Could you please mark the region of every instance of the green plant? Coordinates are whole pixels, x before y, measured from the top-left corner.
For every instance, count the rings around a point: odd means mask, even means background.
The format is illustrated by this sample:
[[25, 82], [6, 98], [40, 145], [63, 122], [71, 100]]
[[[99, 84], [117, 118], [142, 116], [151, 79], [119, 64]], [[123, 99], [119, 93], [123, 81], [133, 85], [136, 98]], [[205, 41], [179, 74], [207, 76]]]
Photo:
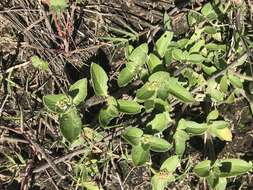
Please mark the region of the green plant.
[[69, 142], [72, 142], [77, 139], [77, 138], [80, 134], [82, 126], [82, 123], [81, 118], [76, 106], [77, 106], [84, 101], [87, 95], [87, 79], [82, 79], [70, 86], [68, 94], [47, 95], [43, 97], [43, 102], [45, 106], [50, 112], [55, 113], [59, 115], [59, 118], [60, 128], [63, 135]]
[[60, 16], [63, 11], [65, 11], [68, 5], [68, 0], [49, 0], [49, 6], [52, 11], [56, 12], [57, 16]]
[[[242, 45], [237, 30], [234, 37], [235, 43], [232, 52], [230, 45], [225, 43], [224, 34], [230, 30], [228, 26], [223, 24], [223, 19], [227, 18], [227, 13], [235, 8], [231, 5], [226, 6], [218, 1], [213, 2], [205, 4], [199, 12], [191, 10], [188, 14], [189, 23], [195, 30], [186, 37], [180, 40], [170, 29], [170, 19], [166, 16], [164, 26], [165, 31], [153, 45], [153, 50], [146, 42], [134, 47], [129, 44], [126, 48], [126, 63], [119, 73], [117, 83], [120, 88], [124, 88], [138, 78], [142, 84], [133, 94], [129, 94], [129, 99], [117, 99], [110, 95], [108, 83], [109, 79], [107, 74], [101, 66], [95, 63], [90, 65], [91, 82], [96, 96], [101, 96], [105, 98], [105, 105], [98, 114], [99, 123], [103, 130], [118, 126], [116, 118], [124, 119], [131, 115], [144, 120], [140, 125], [126, 127], [121, 137], [132, 146], [130, 160], [136, 166], [147, 165], [154, 174], [151, 180], [153, 190], [162, 190], [170, 183], [179, 180], [183, 169], [182, 164], [188, 145], [188, 140], [194, 136], [201, 136], [208, 149], [213, 149], [212, 145], [205, 142], [215, 139], [228, 142], [232, 141], [231, 123], [222, 118], [217, 108], [224, 103], [233, 103], [237, 97], [244, 96], [252, 106], [252, 97], [246, 88], [246, 81], [250, 79], [246, 74], [250, 72], [246, 66], [249, 50]], [[76, 140], [82, 129], [82, 122], [76, 107], [85, 100], [87, 93], [87, 80], [83, 79], [71, 85], [68, 94], [49, 95], [44, 97], [43, 101], [48, 110], [59, 115], [60, 126], [63, 136], [70, 142]], [[227, 178], [243, 174], [252, 170], [252, 163], [237, 159], [217, 159], [213, 151], [206, 155], [210, 159], [197, 163], [192, 170], [196, 175], [205, 179], [211, 188], [221, 190], [226, 188]], [[181, 118], [176, 106], [181, 105], [181, 109], [197, 105], [204, 101], [209, 102], [211, 106], [203, 114], [202, 118]], [[150, 162], [153, 151], [169, 155], [158, 170], [152, 168]], [[184, 172], [191, 172], [188, 167]], [[181, 168], [181, 172], [177, 172], [177, 168]]]
[[253, 164], [240, 159], [223, 159], [221, 160], [216, 160], [213, 164], [211, 160], [206, 160], [199, 163], [194, 167], [193, 171], [200, 177], [202, 177], [206, 179], [210, 188], [217, 190], [221, 190], [226, 188], [227, 182], [227, 178], [232, 177], [234, 177], [245, 173], [251, 170], [252, 170]]

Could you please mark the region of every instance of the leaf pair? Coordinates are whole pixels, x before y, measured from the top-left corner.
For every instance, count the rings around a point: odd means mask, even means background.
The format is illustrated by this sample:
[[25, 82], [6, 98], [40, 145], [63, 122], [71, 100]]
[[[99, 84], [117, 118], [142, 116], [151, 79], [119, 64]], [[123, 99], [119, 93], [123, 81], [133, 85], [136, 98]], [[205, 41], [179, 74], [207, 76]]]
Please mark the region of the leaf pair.
[[150, 150], [157, 152], [165, 152], [169, 150], [172, 146], [170, 143], [163, 139], [150, 135], [143, 134], [143, 132], [140, 128], [131, 127], [126, 129], [122, 135], [122, 136], [128, 143], [132, 145], [132, 157], [133, 163], [137, 166], [143, 165], [144, 164], [149, 160], [150, 154]]
[[[149, 82], [144, 85], [141, 89], [137, 91], [137, 98], [140, 98], [145, 99], [142, 97], [151, 98], [155, 91], [156, 93], [158, 98], [165, 99], [167, 98], [169, 94], [171, 94], [177, 98], [184, 102], [193, 102], [195, 101], [193, 97], [189, 91], [180, 84], [176, 78], [172, 77], [170, 77], [169, 73], [162, 71], [160, 71], [153, 74], [149, 77]], [[154, 87], [151, 86], [153, 85]], [[139, 95], [141, 94], [142, 96]]]
[[237, 176], [245, 173], [253, 169], [252, 165], [253, 164], [240, 159], [221, 159], [223, 160], [218, 160], [214, 163], [212, 164], [211, 160], [206, 160], [199, 163], [195, 166], [193, 170], [195, 174], [196, 174], [200, 177], [203, 177], [207, 179], [208, 183], [211, 188], [221, 190], [225, 190], [226, 186], [226, 178]]
[[59, 116], [60, 128], [63, 135], [69, 142], [73, 142], [79, 135], [81, 131], [82, 125], [81, 119], [76, 107], [77, 106], [84, 101], [87, 95], [87, 79], [82, 79], [77, 81], [77, 82], [70, 86], [69, 90], [68, 95], [63, 94], [51, 95], [47, 95], [43, 97], [43, 103], [46, 108], [51, 112], [59, 114]]
[[168, 186], [168, 184], [174, 181], [175, 181], [175, 177], [174, 177], [173, 173], [179, 165], [180, 164], [180, 160], [177, 154], [166, 159], [161, 166], [159, 171], [155, 173], [155, 174], [151, 179], [152, 190], [164, 190], [164, 188]]
[[119, 113], [128, 114], [136, 114], [140, 113], [143, 106], [137, 103], [136, 101], [132, 100], [127, 100], [121, 99], [117, 100], [112, 97], [108, 97], [107, 104], [106, 108], [103, 108], [100, 110], [99, 117], [100, 124], [103, 126], [107, 126], [110, 122], [113, 119], [119, 116]]
[[119, 76], [117, 82], [119, 87], [123, 87], [130, 83], [138, 73], [142, 67], [146, 62], [148, 50], [148, 47], [146, 43], [144, 43], [139, 46], [132, 51], [128, 58], [128, 62], [126, 63], [126, 67], [120, 71]]

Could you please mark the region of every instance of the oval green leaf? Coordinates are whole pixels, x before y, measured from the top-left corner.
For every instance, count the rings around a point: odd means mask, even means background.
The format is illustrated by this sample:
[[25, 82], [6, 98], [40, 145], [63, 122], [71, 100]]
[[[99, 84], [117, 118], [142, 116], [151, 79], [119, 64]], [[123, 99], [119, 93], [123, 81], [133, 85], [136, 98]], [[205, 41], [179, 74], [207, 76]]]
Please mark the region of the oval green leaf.
[[175, 150], [176, 154], [182, 156], [185, 150], [186, 146], [186, 141], [189, 140], [189, 136], [185, 131], [181, 130], [177, 130], [173, 136], [174, 141], [175, 145]]
[[250, 171], [251, 169], [252, 171], [252, 163], [250, 163], [240, 159], [225, 159], [220, 161], [221, 166], [219, 168], [220, 172], [219, 176], [222, 177], [232, 177], [240, 175]]
[[99, 65], [95, 63], [93, 63], [91, 64], [91, 68], [90, 70], [92, 83], [95, 94], [99, 96], [107, 96], [108, 94], [107, 92], [108, 88], [107, 84], [108, 80], [108, 77], [106, 73], [103, 68]]
[[105, 110], [104, 108], [100, 110], [99, 115], [99, 121], [102, 127], [103, 126], [107, 126], [111, 121], [113, 119], [117, 117], [118, 117], [119, 113], [117, 109], [114, 105], [109, 105]]
[[61, 131], [63, 135], [70, 143], [77, 139], [81, 131], [82, 126], [82, 122], [78, 112], [76, 108], [72, 108], [67, 112], [61, 115], [59, 119], [60, 127]]
[[162, 62], [155, 54], [151, 53], [149, 56], [149, 58], [147, 64], [149, 71], [152, 73], [163, 69], [163, 65]]
[[48, 62], [45, 61], [41, 59], [37, 56], [32, 56], [31, 59], [32, 65], [36, 68], [40, 70], [41, 70], [45, 71], [49, 69], [49, 65]]
[[126, 67], [120, 71], [119, 76], [117, 82], [119, 87], [123, 87], [125, 86], [133, 80], [136, 74], [135, 73], [133, 70], [129, 69], [129, 67]]
[[167, 31], [157, 40], [157, 41], [155, 45], [155, 48], [158, 54], [161, 58], [163, 58], [167, 49], [170, 44], [171, 41], [173, 37], [173, 32]]
[[187, 133], [190, 133], [194, 135], [201, 135], [206, 132], [206, 131], [208, 128], [207, 124], [206, 123], [202, 123], [200, 124], [196, 122], [192, 121], [185, 121], [185, 125], [188, 127], [185, 129]]
[[243, 84], [240, 78], [236, 76], [230, 72], [228, 72], [228, 78], [232, 85], [236, 88], [243, 88]]
[[118, 101], [118, 110], [123, 113], [128, 114], [136, 114], [140, 113], [143, 106], [139, 104], [135, 101], [131, 100], [125, 100], [121, 99], [116, 101]]
[[77, 106], [78, 105], [85, 100], [85, 99], [87, 95], [87, 79], [85, 78], [83, 79], [81, 79], [76, 82], [70, 86], [69, 90], [69, 94], [72, 98], [73, 99], [73, 103]]
[[160, 138], [150, 135], [145, 135], [143, 141], [145, 142], [142, 142], [150, 145], [150, 150], [154, 151], [155, 152], [165, 152], [169, 150], [169, 149], [173, 147], [172, 146], [169, 142], [164, 139]]
[[207, 122], [212, 121], [210, 120], [215, 120], [219, 117], [219, 113], [217, 109], [216, 109], [212, 111], [208, 114], [207, 118]]
[[180, 160], [178, 155], [175, 155], [170, 157], [164, 161], [160, 168], [160, 170], [165, 170], [171, 173], [174, 172], [179, 165], [180, 164]]
[[193, 172], [194, 170], [194, 174], [195, 173], [200, 177], [207, 177], [209, 175], [211, 167], [211, 161], [209, 160], [205, 160], [200, 162], [194, 167]]
[[145, 64], [146, 62], [148, 51], [148, 47], [147, 43], [143, 43], [145, 44], [142, 44], [133, 50], [129, 57], [128, 58], [130, 62], [133, 62], [135, 66], [141, 66]]
[[171, 76], [170, 80], [165, 82], [166, 87], [170, 93], [180, 100], [186, 103], [194, 102], [195, 100], [189, 91], [180, 84], [176, 78], [172, 78]]
[[140, 144], [138, 145], [133, 147], [132, 150], [131, 154], [132, 158], [132, 160], [135, 166], [140, 166], [144, 164], [148, 161], [150, 156], [149, 147], [148, 145], [144, 145]]
[[143, 134], [143, 131], [141, 129], [133, 127], [129, 127], [131, 128], [127, 128], [123, 133], [122, 136], [127, 142], [133, 146], [135, 145], [139, 145], [140, 143], [141, 138]]
[[136, 98], [137, 96], [138, 100], [146, 100], [150, 98], [154, 95], [156, 90], [157, 90], [158, 86], [157, 82], [147, 82], [147, 83], [143, 85], [140, 89], [138, 89], [136, 93]]
[[156, 114], [154, 119], [149, 123], [148, 122], [148, 127], [149, 125], [151, 129], [156, 131], [161, 132], [168, 128], [168, 124], [172, 122], [172, 120], [168, 112], [164, 112], [162, 113]]
[[181, 49], [176, 49], [176, 48], [172, 50], [172, 55], [173, 59], [178, 60], [176, 61], [181, 61], [185, 59], [183, 52]]

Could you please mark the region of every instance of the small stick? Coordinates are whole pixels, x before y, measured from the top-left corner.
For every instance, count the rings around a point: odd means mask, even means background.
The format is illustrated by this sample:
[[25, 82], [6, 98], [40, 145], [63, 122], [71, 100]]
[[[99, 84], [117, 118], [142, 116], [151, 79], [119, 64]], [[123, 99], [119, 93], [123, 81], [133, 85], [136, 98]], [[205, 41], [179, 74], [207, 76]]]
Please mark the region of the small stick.
[[[56, 164], [62, 162], [66, 160], [70, 160], [71, 159], [75, 156], [77, 156], [81, 154], [86, 153], [87, 150], [84, 149], [84, 147], [80, 149], [78, 149], [67, 154], [62, 157], [57, 158], [52, 160], [53, 163]], [[33, 170], [33, 173], [38, 173], [50, 167], [49, 163], [46, 163], [38, 167]]]
[[32, 62], [30, 61], [28, 61], [21, 64], [17, 65], [16, 65], [12, 67], [11, 67], [4, 72], [7, 73], [8, 73], [14, 70], [15, 69], [20, 68], [26, 66]]
[[21, 143], [28, 144], [28, 141], [16, 138], [2, 137], [0, 139], [0, 144], [3, 144], [5, 142], [14, 144]]
[[3, 102], [0, 108], [0, 116], [2, 116], [3, 109], [10, 95], [8, 94], [7, 93], [6, 97], [5, 97]]

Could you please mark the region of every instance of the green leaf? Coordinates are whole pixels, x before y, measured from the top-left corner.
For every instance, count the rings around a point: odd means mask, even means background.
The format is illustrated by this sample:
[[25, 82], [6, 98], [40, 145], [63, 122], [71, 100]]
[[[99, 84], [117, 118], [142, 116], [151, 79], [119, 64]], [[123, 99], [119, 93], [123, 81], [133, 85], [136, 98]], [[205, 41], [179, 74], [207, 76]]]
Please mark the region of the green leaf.
[[213, 34], [217, 33], [217, 28], [213, 26], [207, 26], [204, 28], [204, 32], [208, 34]]
[[171, 23], [172, 19], [167, 13], [166, 11], [164, 14], [163, 20], [164, 28], [167, 30], [171, 30]]
[[83, 79], [81, 79], [76, 82], [70, 86], [69, 90], [69, 94], [72, 98], [73, 99], [73, 103], [77, 106], [78, 105], [85, 100], [85, 99], [87, 95], [87, 79], [85, 78]]
[[227, 93], [228, 89], [228, 83], [227, 76], [225, 75], [221, 78], [220, 85], [220, 89], [223, 93]]
[[211, 98], [215, 99], [213, 100], [215, 101], [219, 101], [217, 102], [223, 101], [224, 98], [224, 94], [218, 90], [216, 89], [218, 85], [215, 80], [212, 80], [208, 81], [206, 92], [206, 93], [210, 94]]
[[178, 123], [177, 130], [185, 130], [187, 128], [186, 121], [185, 119], [180, 119]]
[[185, 58], [182, 50], [180, 49], [176, 49], [176, 48], [172, 50], [172, 55], [173, 59], [178, 60], [176, 61], [181, 61], [185, 60]]
[[202, 123], [200, 124], [196, 122], [192, 121], [185, 121], [185, 125], [187, 126], [185, 130], [186, 130], [187, 133], [190, 133], [194, 135], [201, 135], [206, 132], [206, 131], [208, 128], [207, 124], [206, 123]]
[[172, 49], [174, 48], [168, 48], [165, 54], [164, 59], [165, 64], [168, 65], [172, 63]]
[[117, 82], [119, 87], [123, 87], [125, 86], [133, 80], [136, 74], [135, 75], [135, 71], [132, 70], [128, 68], [130, 67], [126, 67], [120, 71], [119, 76]]
[[229, 127], [229, 123], [225, 121], [221, 120], [220, 121], [216, 121], [212, 122], [211, 127], [214, 128], [219, 129], [223, 129]]
[[227, 183], [227, 179], [225, 178], [219, 178], [218, 181], [217, 185], [215, 186], [214, 190], [226, 190]]
[[158, 84], [161, 84], [165, 81], [170, 80], [170, 74], [167, 72], [163, 71], [159, 71], [154, 73], [149, 77], [149, 81], [152, 82], [158, 82]]
[[167, 89], [165, 85], [167, 83], [161, 83], [163, 84], [159, 84], [159, 88], [156, 93], [157, 97], [157, 99], [165, 100], [168, 99], [169, 93], [168, 87]]
[[68, 5], [67, 2], [67, 0], [50, 0], [49, 2], [49, 6], [51, 10], [55, 11], [58, 17], [59, 16], [60, 18], [60, 14], [64, 11], [65, 11]]
[[235, 101], [235, 94], [236, 93], [232, 92], [227, 99], [225, 103], [230, 104], [234, 103]]
[[195, 100], [191, 94], [187, 89], [180, 85], [180, 84], [176, 78], [172, 78], [172, 76], [169, 81], [164, 81], [167, 89], [168, 89], [169, 92], [177, 98], [184, 102], [188, 103], [190, 102], [194, 102]]
[[209, 175], [211, 167], [211, 161], [209, 160], [206, 160], [199, 162], [194, 168], [193, 170], [195, 174], [196, 174], [200, 177], [207, 177]]
[[208, 185], [210, 188], [210, 189], [214, 189], [218, 184], [219, 180], [219, 176], [214, 172], [211, 171], [207, 177], [207, 181]]
[[224, 159], [220, 161], [220, 165], [219, 170], [220, 170], [219, 177], [232, 177], [236, 176], [241, 175], [252, 170], [252, 163], [250, 163], [240, 159]]
[[162, 62], [155, 54], [151, 53], [149, 56], [148, 62], [147, 63], [149, 71], [152, 72], [152, 73], [163, 69], [163, 65]]
[[142, 44], [133, 50], [128, 59], [130, 61], [128, 62], [132, 62], [135, 66], [141, 66], [145, 64], [147, 56], [148, 51], [148, 47], [147, 43], [143, 43], [145, 44]]
[[48, 62], [45, 61], [41, 59], [37, 56], [32, 56], [31, 59], [32, 65], [36, 68], [40, 70], [41, 70], [45, 71], [49, 69], [49, 65]]
[[167, 31], [157, 40], [157, 41], [155, 45], [155, 48], [160, 57], [163, 58], [168, 47], [173, 37], [173, 32]]
[[213, 137], [217, 137], [221, 140], [226, 141], [232, 141], [232, 134], [230, 129], [229, 128], [229, 123], [224, 121], [214, 121], [209, 127], [209, 132]]
[[177, 47], [179, 47], [179, 49], [183, 49], [187, 47], [186, 46], [189, 41], [189, 39], [185, 38], [179, 40], [175, 43], [177, 43]]
[[81, 132], [82, 124], [82, 122], [78, 112], [77, 111], [76, 107], [69, 109], [66, 113], [62, 114], [59, 119], [60, 127], [62, 133], [65, 138], [70, 142], [72, 142], [77, 139], [77, 138]]
[[218, 33], [212, 34], [212, 38], [213, 38], [218, 41], [221, 42], [222, 40], [222, 34], [220, 32], [216, 32]]
[[91, 75], [91, 78], [93, 86], [94, 91], [96, 95], [101, 96], [107, 96], [108, 94], [107, 92], [108, 88], [107, 84], [108, 80], [108, 77], [106, 73], [103, 68], [99, 65], [95, 63], [93, 63], [92, 62], [90, 71]]
[[199, 53], [201, 48], [205, 45], [205, 40], [200, 40], [194, 44], [190, 49], [189, 52], [190, 54], [195, 53]]
[[210, 94], [213, 99], [219, 102], [223, 101], [224, 97], [224, 94], [218, 90], [217, 89], [213, 89]]
[[246, 52], [245, 54], [244, 54], [237, 60], [237, 64], [235, 66], [237, 67], [242, 65], [247, 61], [248, 55]]
[[71, 106], [72, 102], [71, 98], [64, 94], [60, 94], [56, 95], [49, 95], [43, 96], [43, 103], [46, 108], [50, 111], [56, 113], [62, 113], [66, 112], [69, 108]]
[[159, 84], [158, 83], [154, 81], [155, 82], [148, 82], [144, 84], [141, 88], [137, 90], [136, 95], [136, 96], [138, 99], [139, 100], [146, 100], [152, 97], [155, 93], [159, 86], [158, 86]]
[[161, 171], [160, 172], [155, 174], [151, 179], [152, 190], [164, 190], [171, 182], [175, 181], [175, 177], [171, 174], [167, 172]]
[[111, 121], [113, 119], [119, 116], [119, 113], [117, 107], [116, 107], [113, 105], [108, 105], [107, 108], [102, 108], [99, 113], [99, 119], [100, 125], [105, 126], [107, 126]]
[[150, 150], [154, 151], [155, 152], [165, 152], [169, 150], [169, 149], [173, 147], [172, 146], [169, 142], [163, 139], [150, 135], [144, 135], [143, 138], [143, 143], [147, 143], [146, 144], [150, 145]]
[[210, 120], [215, 120], [219, 117], [219, 113], [217, 109], [216, 109], [212, 111], [208, 114], [207, 118], [207, 122], [212, 121]]
[[158, 112], [169, 112], [171, 111], [171, 107], [167, 100], [163, 100], [159, 98], [155, 98], [157, 99], [154, 99], [155, 103], [155, 107]]
[[204, 16], [208, 18], [208, 20], [212, 20], [218, 18], [218, 16], [213, 8], [212, 4], [210, 3], [205, 4], [202, 8], [201, 11], [201, 12]]
[[181, 156], [184, 153], [186, 145], [186, 141], [189, 140], [189, 136], [185, 131], [181, 130], [177, 130], [173, 136], [173, 138], [175, 142], [175, 150], [176, 154]]
[[144, 164], [148, 161], [150, 156], [149, 147], [148, 145], [144, 145], [140, 144], [136, 146], [133, 146], [131, 156], [132, 156], [132, 160], [135, 166], [140, 166]]
[[212, 65], [213, 66], [207, 66], [204, 64], [201, 65], [201, 66], [204, 72], [208, 74], [209, 75], [211, 75], [218, 70], [217, 69], [216, 67]]
[[231, 72], [228, 72], [228, 78], [232, 85], [236, 88], [243, 88], [243, 84], [239, 77], [238, 77]]
[[133, 146], [141, 144], [140, 143], [140, 141], [143, 134], [143, 131], [141, 129], [133, 127], [131, 127], [127, 128], [123, 133], [122, 136], [127, 142]]
[[208, 50], [213, 51], [221, 51], [225, 52], [226, 50], [226, 45], [219, 45], [211, 42], [205, 45], [205, 46]]
[[131, 100], [127, 100], [119, 99], [121, 100], [117, 100], [118, 104], [118, 110], [123, 113], [128, 114], [136, 114], [140, 113], [142, 108], [143, 108], [143, 106], [139, 104], [135, 101]]
[[156, 72], [149, 77], [149, 81], [152, 82], [156, 82], [154, 83], [158, 85], [156, 86], [157, 90], [157, 97], [162, 99], [165, 100], [168, 96], [168, 90], [165, 85], [167, 83], [163, 82], [166, 81], [170, 80], [170, 76], [168, 72], [161, 71], [157, 71], [159, 72]]
[[180, 164], [180, 160], [178, 155], [173, 155], [175, 156], [172, 156], [166, 159], [161, 166], [160, 170], [165, 170], [171, 173], [174, 172], [179, 165]]
[[172, 120], [168, 112], [164, 112], [162, 113], [156, 114], [154, 119], [150, 122], [148, 123], [148, 127], [149, 125], [151, 129], [156, 131], [161, 132], [168, 128], [169, 123], [173, 122], [172, 121]]
[[145, 112], [148, 113], [152, 112], [152, 111], [155, 107], [155, 101], [152, 99], [148, 100], [147, 99], [144, 103]]
[[205, 60], [205, 56], [204, 58], [201, 54], [199, 54], [193, 53], [195, 54], [191, 54], [186, 57], [187, 61], [195, 64], [199, 64], [203, 62]]
[[205, 17], [203, 15], [196, 11], [190, 10], [188, 13], [188, 21], [190, 26], [191, 26], [196, 23], [199, 23], [205, 20]]
[[131, 45], [127, 45], [125, 48], [125, 56], [128, 60], [130, 54], [131, 54], [134, 49], [135, 48]]

